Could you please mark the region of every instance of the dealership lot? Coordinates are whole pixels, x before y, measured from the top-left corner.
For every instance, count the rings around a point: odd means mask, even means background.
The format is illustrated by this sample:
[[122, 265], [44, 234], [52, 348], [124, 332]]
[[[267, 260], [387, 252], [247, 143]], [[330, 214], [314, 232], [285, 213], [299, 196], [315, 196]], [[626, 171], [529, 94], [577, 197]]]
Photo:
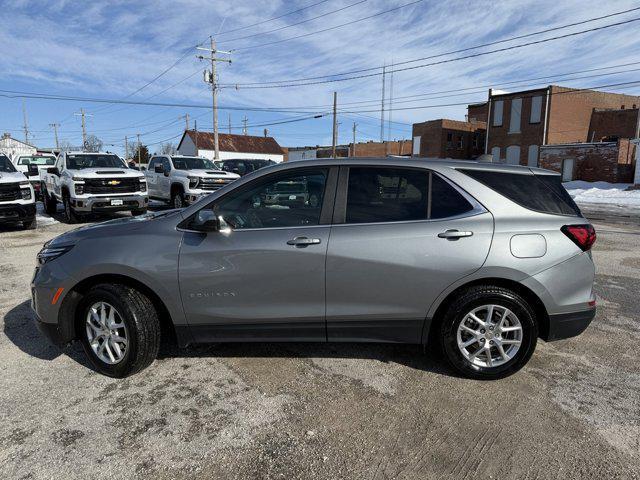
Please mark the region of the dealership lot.
[[596, 220], [599, 238], [593, 251], [597, 267], [598, 316], [582, 336], [548, 345], [541, 341], [532, 360], [520, 373], [499, 382], [479, 382], [459, 378], [417, 347], [388, 345], [256, 344], [214, 345], [181, 350], [165, 346], [158, 361], [142, 373], [124, 380], [112, 380], [91, 371], [79, 346], [61, 350], [48, 344], [34, 327], [29, 306], [29, 283], [36, 253], [45, 241], [75, 226], [43, 222], [36, 231], [0, 230], [0, 472], [1, 478], [196, 478], [542, 478], [638, 478], [640, 470], [640, 374], [637, 345], [640, 340], [640, 230], [637, 225]]

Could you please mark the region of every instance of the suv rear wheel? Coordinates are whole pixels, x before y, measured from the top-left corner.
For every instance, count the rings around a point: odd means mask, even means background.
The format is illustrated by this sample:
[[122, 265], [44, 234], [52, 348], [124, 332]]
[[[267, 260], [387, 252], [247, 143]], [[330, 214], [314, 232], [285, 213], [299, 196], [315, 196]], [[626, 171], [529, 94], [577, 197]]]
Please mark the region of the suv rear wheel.
[[108, 376], [122, 378], [138, 372], [150, 365], [156, 358], [160, 343], [160, 324], [157, 313], [150, 299], [139, 291], [123, 285], [113, 284], [101, 284], [92, 288], [82, 301], [77, 312], [77, 334], [90, 361], [97, 371]]
[[466, 377], [477, 379], [498, 379], [511, 375], [523, 367], [528, 361], [533, 353], [537, 342], [538, 331], [534, 311], [524, 298], [512, 290], [495, 286], [488, 285], [472, 287], [466, 290], [449, 306], [442, 322], [439, 334], [442, 349], [451, 366]]

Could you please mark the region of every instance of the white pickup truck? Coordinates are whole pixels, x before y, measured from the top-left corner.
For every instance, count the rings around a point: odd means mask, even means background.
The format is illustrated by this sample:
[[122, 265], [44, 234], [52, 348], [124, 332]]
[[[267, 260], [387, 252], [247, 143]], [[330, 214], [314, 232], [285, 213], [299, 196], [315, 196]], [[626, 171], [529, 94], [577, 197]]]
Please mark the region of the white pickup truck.
[[222, 171], [210, 160], [200, 157], [196, 157], [173, 155], [158, 155], [151, 157], [146, 174], [150, 198], [158, 200], [169, 201], [174, 208], [181, 208], [221, 188], [239, 178], [238, 174]]
[[46, 171], [46, 169], [55, 165], [56, 157], [52, 154], [32, 154], [34, 155], [21, 154], [12, 159], [17, 170], [25, 175], [29, 180], [34, 190], [37, 200], [40, 196], [41, 179], [40, 176], [40, 171]]
[[0, 223], [4, 224], [9, 223], [16, 223], [21, 224], [28, 229], [36, 229], [36, 211], [34, 191], [28, 180], [23, 173], [17, 171], [15, 167], [8, 157], [0, 154]]
[[134, 215], [146, 213], [149, 202], [145, 175], [140, 172], [129, 168], [119, 156], [110, 153], [63, 152], [58, 156], [55, 166], [41, 172], [43, 201], [46, 212], [51, 215], [55, 213], [57, 202], [63, 203], [66, 221], [70, 223], [76, 223], [83, 213], [125, 211], [130, 211]]

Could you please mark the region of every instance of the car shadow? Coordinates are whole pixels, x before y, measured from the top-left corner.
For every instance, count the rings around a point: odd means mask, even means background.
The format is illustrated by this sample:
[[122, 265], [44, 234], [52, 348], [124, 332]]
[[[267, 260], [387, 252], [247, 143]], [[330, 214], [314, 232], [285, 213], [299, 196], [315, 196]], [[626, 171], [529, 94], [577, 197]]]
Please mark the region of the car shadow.
[[[289, 358], [293, 359], [322, 358], [375, 360], [387, 364], [395, 363], [414, 369], [446, 376], [459, 377], [456, 373], [446, 366], [443, 360], [429, 354], [425, 354], [422, 347], [418, 345], [388, 344], [340, 343], [221, 343], [191, 346], [187, 348], [178, 348], [171, 336], [165, 336], [158, 355], [158, 359], [183, 358]], [[4, 333], [9, 340], [23, 352], [40, 360], [51, 361], [64, 354], [87, 369], [95, 370], [86, 357], [79, 342], [63, 347], [52, 345], [44, 335], [37, 328], [35, 316], [28, 300], [14, 307], [4, 317]]]

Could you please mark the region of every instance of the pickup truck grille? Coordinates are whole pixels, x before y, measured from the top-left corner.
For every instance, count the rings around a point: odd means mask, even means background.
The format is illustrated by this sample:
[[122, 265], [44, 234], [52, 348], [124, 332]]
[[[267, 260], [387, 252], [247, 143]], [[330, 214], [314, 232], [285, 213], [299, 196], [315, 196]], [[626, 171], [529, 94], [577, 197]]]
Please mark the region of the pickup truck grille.
[[0, 202], [4, 202], [8, 201], [17, 200], [21, 198], [21, 194], [19, 184], [15, 183], [13, 184], [0, 184]]
[[136, 178], [102, 178], [98, 179], [85, 179], [84, 193], [89, 194], [108, 194], [131, 193], [136, 192], [140, 190], [140, 181]]
[[207, 191], [213, 191], [217, 190], [234, 181], [234, 178], [202, 178], [199, 183], [198, 188]]

